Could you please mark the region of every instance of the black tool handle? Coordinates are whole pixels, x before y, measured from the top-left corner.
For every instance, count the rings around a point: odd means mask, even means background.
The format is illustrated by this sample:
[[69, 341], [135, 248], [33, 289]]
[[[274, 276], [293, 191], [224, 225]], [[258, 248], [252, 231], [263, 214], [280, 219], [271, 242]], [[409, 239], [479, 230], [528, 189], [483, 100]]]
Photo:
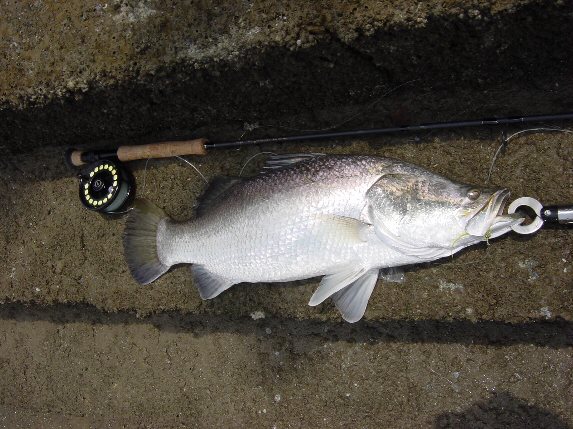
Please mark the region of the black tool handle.
[[541, 211], [541, 217], [545, 223], [569, 224], [573, 224], [573, 205], [569, 205], [567, 206], [545, 206]]

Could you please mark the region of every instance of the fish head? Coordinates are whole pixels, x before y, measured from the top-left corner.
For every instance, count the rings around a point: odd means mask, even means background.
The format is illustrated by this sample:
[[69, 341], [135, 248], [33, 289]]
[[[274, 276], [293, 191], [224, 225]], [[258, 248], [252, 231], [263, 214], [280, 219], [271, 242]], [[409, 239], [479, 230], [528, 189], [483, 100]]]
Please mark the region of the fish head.
[[497, 237], [510, 231], [512, 226], [521, 223], [524, 219], [519, 215], [502, 214], [510, 194], [507, 189], [490, 189], [453, 182], [448, 179], [421, 169], [411, 168], [410, 170], [383, 175], [369, 190], [367, 194], [369, 214], [377, 235], [384, 241], [406, 253], [423, 256], [451, 254], [471, 244]]

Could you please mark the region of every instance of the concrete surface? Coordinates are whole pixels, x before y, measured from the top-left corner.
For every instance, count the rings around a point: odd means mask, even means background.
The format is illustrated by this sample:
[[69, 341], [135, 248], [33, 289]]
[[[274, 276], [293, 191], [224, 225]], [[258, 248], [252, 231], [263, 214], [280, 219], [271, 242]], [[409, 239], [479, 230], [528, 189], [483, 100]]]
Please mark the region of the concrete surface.
[[[83, 209], [77, 197], [77, 181], [61, 157], [67, 145], [94, 147], [201, 135], [216, 140], [331, 129], [573, 110], [572, 3], [510, 0], [485, 2], [293, 2], [134, 2], [0, 2], [0, 160], [0, 427], [568, 427], [573, 426], [573, 237], [570, 229], [548, 229], [526, 239], [513, 235], [471, 249], [452, 259], [409, 269], [404, 284], [377, 284], [363, 323], [344, 325], [332, 305], [306, 306], [318, 279], [286, 285], [238, 285], [213, 301], [201, 302], [187, 270], [179, 267], [148, 287], [138, 286], [129, 276], [120, 245], [124, 219], [107, 219]], [[520, 127], [433, 133], [287, 147], [265, 146], [218, 152], [190, 160], [209, 178], [221, 174], [237, 174], [250, 157], [264, 150], [388, 155], [413, 162], [460, 181], [484, 184], [503, 131], [510, 135]], [[490, 182], [511, 188], [514, 196], [531, 195], [548, 204], [573, 202], [573, 133], [544, 131], [515, 137], [497, 159]], [[188, 218], [205, 184], [187, 164], [170, 160], [132, 163], [139, 195], [150, 199], [178, 219]], [[254, 175], [264, 157], [257, 157], [244, 171]]]

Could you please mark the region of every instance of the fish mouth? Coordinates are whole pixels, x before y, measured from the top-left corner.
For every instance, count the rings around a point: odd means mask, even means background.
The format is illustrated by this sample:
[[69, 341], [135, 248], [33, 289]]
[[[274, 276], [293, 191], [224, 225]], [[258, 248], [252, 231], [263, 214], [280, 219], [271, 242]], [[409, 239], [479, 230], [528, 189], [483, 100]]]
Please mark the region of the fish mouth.
[[505, 189], [501, 189], [491, 195], [478, 212], [472, 216], [466, 227], [466, 232], [471, 235], [481, 237], [486, 240], [500, 236], [510, 231], [513, 226], [522, 223], [526, 218], [518, 213], [512, 214], [504, 214], [505, 208], [507, 204], [510, 194], [509, 190]]

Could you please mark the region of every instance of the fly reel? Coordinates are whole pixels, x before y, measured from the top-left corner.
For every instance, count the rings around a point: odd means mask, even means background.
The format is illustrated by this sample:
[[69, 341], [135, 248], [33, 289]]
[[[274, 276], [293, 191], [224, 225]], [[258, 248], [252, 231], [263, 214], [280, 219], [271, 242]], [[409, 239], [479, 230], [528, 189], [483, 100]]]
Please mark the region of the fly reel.
[[125, 210], [125, 208], [134, 195], [135, 187], [134, 180], [131, 174], [120, 163], [104, 159], [91, 164], [83, 170], [79, 175], [79, 194], [81, 202], [87, 209], [108, 214], [119, 214]]

